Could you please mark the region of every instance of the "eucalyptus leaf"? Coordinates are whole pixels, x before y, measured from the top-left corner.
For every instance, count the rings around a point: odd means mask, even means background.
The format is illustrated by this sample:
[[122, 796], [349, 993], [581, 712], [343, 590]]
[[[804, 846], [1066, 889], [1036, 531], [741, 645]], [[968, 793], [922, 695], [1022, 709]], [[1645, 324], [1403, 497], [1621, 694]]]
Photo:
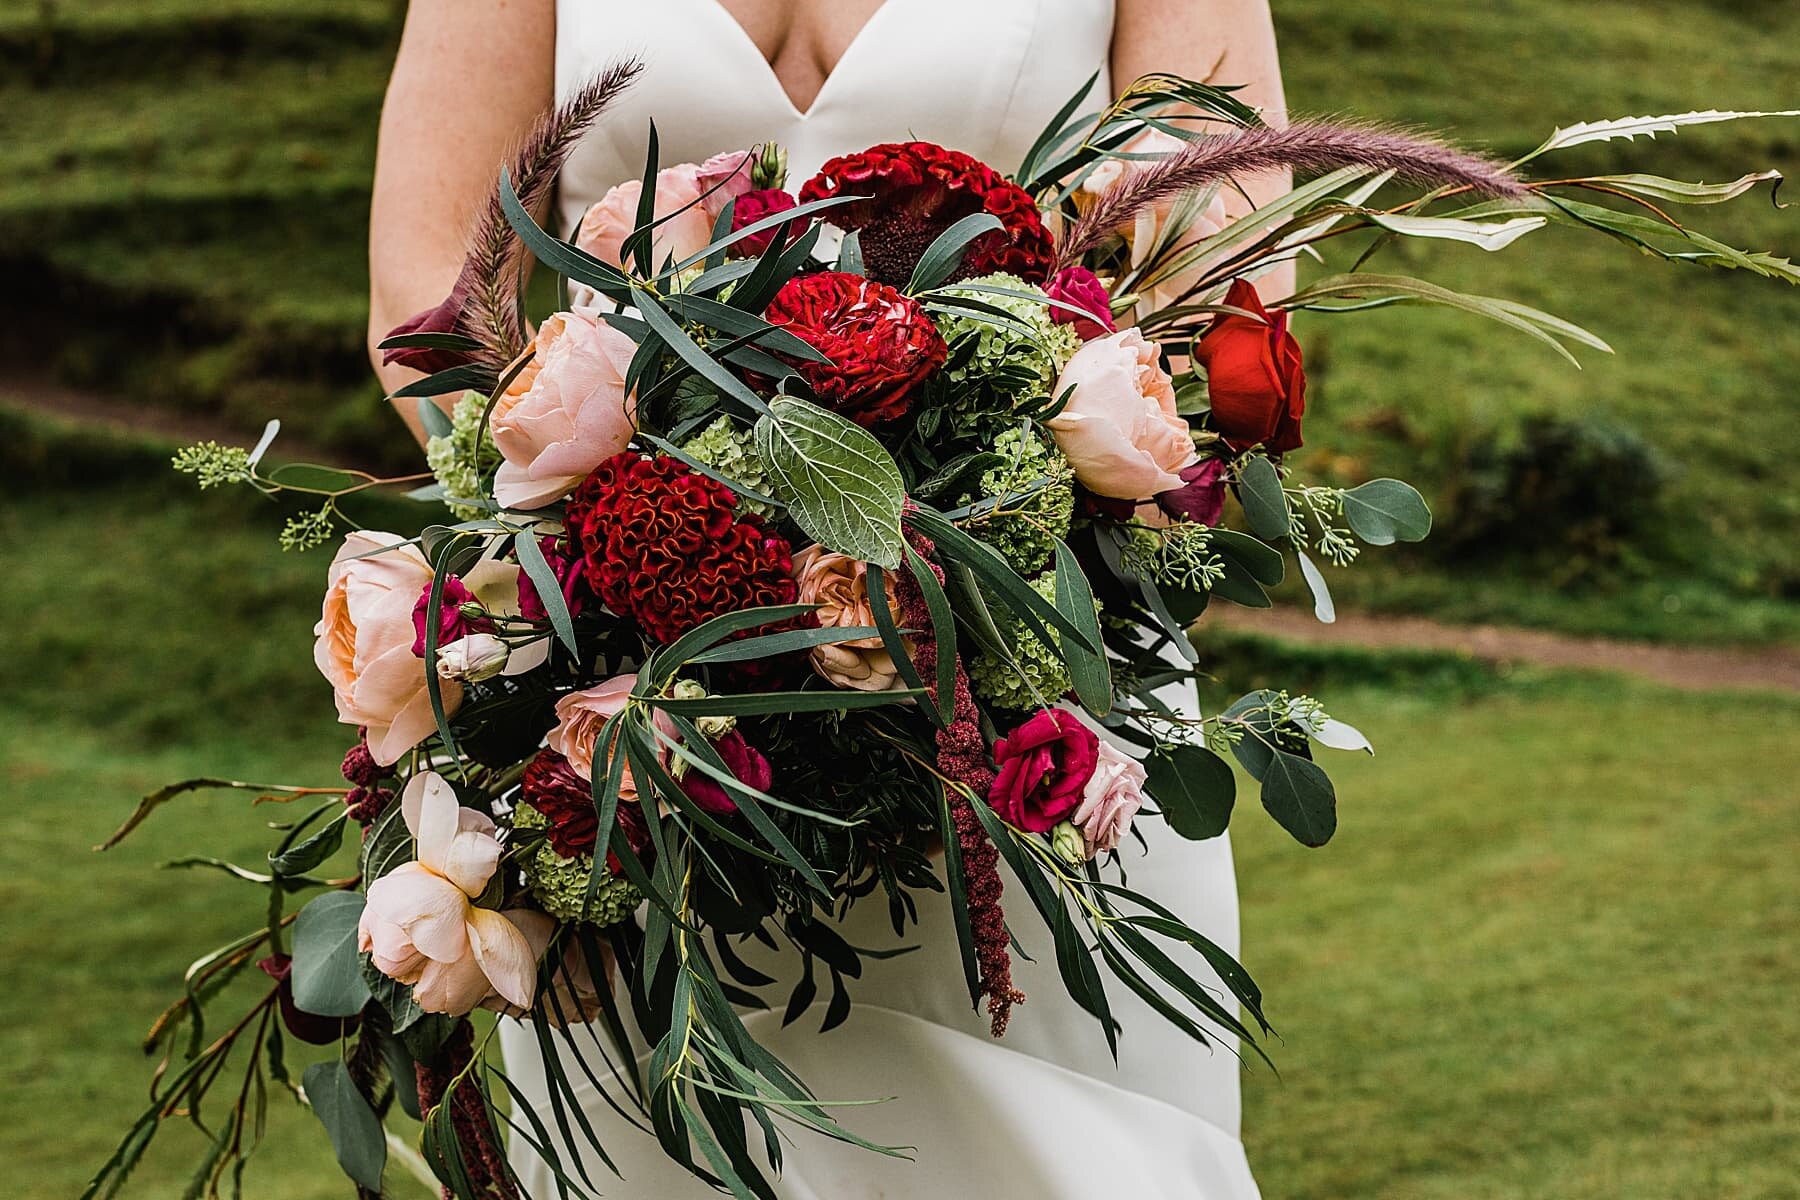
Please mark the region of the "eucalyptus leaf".
[[899, 566], [902, 555], [901, 513], [906, 498], [903, 478], [891, 455], [868, 431], [825, 409], [794, 397], [776, 396], [755, 426], [756, 449], [768, 468], [777, 495], [803, 530], [826, 548], [892, 570]]
[[272, 873], [279, 876], [299, 874], [312, 870], [327, 860], [341, 845], [347, 820], [341, 815], [301, 842], [280, 853], [271, 855], [269, 860]]
[[1196, 745], [1182, 745], [1167, 753], [1155, 753], [1145, 759], [1148, 789], [1172, 830], [1189, 840], [1204, 840], [1219, 836], [1226, 831], [1235, 804], [1236, 778], [1229, 764], [1209, 749]]
[[1296, 550], [1302, 576], [1313, 596], [1315, 617], [1322, 623], [1329, 624], [1335, 623], [1336, 617], [1335, 605], [1323, 573], [1313, 560], [1303, 550]]
[[1316, 847], [1326, 844], [1335, 832], [1337, 822], [1334, 789], [1326, 773], [1310, 760], [1283, 750], [1275, 750], [1262, 782], [1261, 798], [1264, 806], [1282, 827], [1304, 845]]
[[1245, 459], [1240, 468], [1238, 482], [1239, 498], [1251, 529], [1258, 537], [1272, 541], [1286, 538], [1289, 534], [1289, 512], [1280, 476], [1271, 460], [1265, 456], [1257, 455]]
[[310, 1065], [304, 1073], [303, 1084], [308, 1102], [327, 1131], [339, 1164], [350, 1178], [360, 1186], [373, 1192], [380, 1192], [382, 1173], [386, 1163], [387, 1147], [380, 1120], [352, 1079], [344, 1060], [333, 1058]]
[[359, 922], [364, 906], [364, 897], [356, 892], [336, 891], [317, 896], [300, 911], [294, 926], [292, 989], [295, 1003], [302, 1011], [324, 1017], [348, 1018], [357, 1015], [370, 998], [370, 990], [363, 977], [357, 947]]
[[1429, 507], [1416, 489], [1398, 479], [1382, 478], [1365, 483], [1343, 492], [1343, 513], [1346, 521], [1359, 538], [1372, 545], [1390, 545], [1397, 541], [1416, 542], [1423, 540], [1430, 532], [1432, 521]]
[[450, 416], [430, 397], [420, 397], [418, 403], [418, 414], [421, 425], [428, 438], [446, 438], [451, 436], [454, 431]]

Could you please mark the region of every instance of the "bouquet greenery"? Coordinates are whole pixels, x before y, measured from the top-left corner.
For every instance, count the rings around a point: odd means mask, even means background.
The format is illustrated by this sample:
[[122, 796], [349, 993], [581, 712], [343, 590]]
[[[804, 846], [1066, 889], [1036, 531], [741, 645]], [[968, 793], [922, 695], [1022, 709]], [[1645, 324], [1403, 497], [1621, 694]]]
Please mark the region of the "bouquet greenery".
[[[532, 219], [572, 143], [633, 77], [629, 63], [611, 70], [546, 119], [502, 176], [455, 291], [383, 344], [426, 376], [396, 395], [420, 398], [435, 482], [410, 494], [451, 514], [412, 536], [353, 529], [332, 560], [316, 649], [343, 721], [361, 730], [336, 789], [191, 779], [148, 797], [118, 836], [179, 793], [216, 786], [312, 801], [256, 868], [204, 859], [266, 894], [262, 920], [188, 968], [185, 991], [149, 1035], [163, 1056], [149, 1105], [87, 1192], [112, 1195], [165, 1119], [188, 1116], [209, 1138], [190, 1195], [238, 1188], [272, 1082], [315, 1109], [359, 1195], [379, 1195], [391, 1148], [463, 1199], [521, 1194], [499, 1144], [503, 1127], [545, 1156], [568, 1195], [595, 1188], [569, 1149], [608, 1154], [586, 1119], [563, 1051], [693, 1173], [740, 1197], [771, 1197], [780, 1122], [866, 1145], [745, 1027], [778, 982], [743, 962], [747, 942], [790, 949], [790, 1020], [810, 1011], [825, 974], [824, 1028], [845, 1020], [863, 957], [834, 927], [852, 904], [885, 904], [897, 937], [955, 937], [967, 994], [1001, 1035], [1018, 1004], [1007, 921], [1045, 923], [1063, 985], [1109, 1043], [1119, 1034], [1108, 990], [1130, 992], [1196, 1040], [1267, 1032], [1261, 993], [1242, 968], [1157, 898], [1127, 885], [1118, 853], [1151, 820], [1190, 840], [1220, 836], [1234, 813], [1240, 766], [1270, 816], [1306, 846], [1324, 845], [1337, 825], [1334, 789], [1314, 750], [1367, 750], [1368, 742], [1309, 697], [1262, 690], [1205, 715], [1167, 698], [1201, 669], [1185, 632], [1213, 600], [1263, 607], [1293, 559], [1329, 622], [1325, 567], [1428, 533], [1431, 516], [1416, 490], [1392, 478], [1333, 488], [1300, 478], [1306, 375], [1288, 315], [1426, 303], [1464, 309], [1552, 347], [1607, 349], [1595, 335], [1531, 307], [1363, 268], [1395, 238], [1449, 239], [1494, 252], [1552, 223], [1591, 229], [1667, 259], [1800, 281], [1787, 261], [1725, 246], [1672, 220], [1665, 206], [1738, 197], [1773, 173], [1713, 186], [1635, 174], [1529, 183], [1520, 169], [1568, 147], [1758, 114], [1704, 113], [1573, 125], [1510, 167], [1385, 129], [1315, 122], [1270, 129], [1227, 90], [1166, 76], [1143, 78], [1095, 114], [1071, 100], [1009, 177], [953, 149], [907, 141], [837, 158], [791, 192], [778, 145], [664, 166], [652, 130], [644, 176], [611, 191], [565, 240]], [[201, 481], [318, 499], [284, 536], [299, 547], [335, 539], [352, 495], [388, 481], [319, 467], [262, 465], [273, 431], [252, 451], [196, 446], [176, 461]], [[484, 1008], [531, 1022], [552, 1094], [548, 1119], [486, 1054]], [[1266, 302], [1251, 281], [1340, 244], [1361, 248], [1351, 268]], [[527, 256], [562, 277], [565, 307], [530, 328], [520, 297]], [[1294, 190], [1233, 219], [1235, 179], [1278, 168], [1305, 178]], [[253, 967], [269, 977], [254, 1004], [220, 1024], [209, 1006]], [[947, 891], [953, 929], [917, 930], [915, 896]], [[288, 1038], [339, 1047], [296, 1079], [286, 1066]], [[1236, 1001], [1212, 994], [1174, 954], [1198, 951]], [[385, 1124], [400, 1112], [423, 1123], [421, 1160]]]

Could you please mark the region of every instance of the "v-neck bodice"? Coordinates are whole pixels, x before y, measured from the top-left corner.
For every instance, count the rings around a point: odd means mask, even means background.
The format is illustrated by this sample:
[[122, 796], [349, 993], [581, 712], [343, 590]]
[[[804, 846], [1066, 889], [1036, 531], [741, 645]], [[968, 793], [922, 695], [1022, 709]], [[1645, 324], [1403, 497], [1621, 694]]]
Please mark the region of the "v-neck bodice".
[[1102, 71], [1096, 91], [1109, 85], [1105, 70], [1113, 23], [1113, 0], [885, 0], [852, 40], [805, 112], [796, 106], [761, 51], [729, 11], [713, 0], [558, 0], [556, 64], [557, 94], [568, 94], [613, 58], [635, 53], [646, 63], [642, 77], [584, 140], [564, 169], [558, 214], [565, 233], [609, 187], [642, 173], [649, 123], [655, 119], [662, 162], [699, 161], [715, 153], [775, 139], [789, 150], [791, 181], [797, 186], [828, 158], [881, 142], [919, 138], [971, 153], [1004, 172], [1013, 170], [1042, 127], [1091, 73]]

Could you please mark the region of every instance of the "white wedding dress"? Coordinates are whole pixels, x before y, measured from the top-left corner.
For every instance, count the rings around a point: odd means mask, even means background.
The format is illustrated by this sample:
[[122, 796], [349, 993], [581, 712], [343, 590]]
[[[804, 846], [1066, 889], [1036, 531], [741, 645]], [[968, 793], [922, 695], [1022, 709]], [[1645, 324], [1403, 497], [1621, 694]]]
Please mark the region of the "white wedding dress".
[[[1119, 985], [1107, 990], [1122, 1029], [1115, 1066], [1097, 1023], [1065, 996], [1049, 936], [1016, 883], [1008, 882], [1014, 930], [1031, 962], [1015, 954], [1015, 980], [1028, 996], [1002, 1041], [989, 1037], [986, 1018], [968, 1005], [950, 912], [941, 894], [922, 894], [916, 952], [865, 964], [848, 1021], [821, 1035], [819, 1009], [782, 1028], [783, 991], [767, 989], [776, 1009], [746, 1015], [746, 1026], [825, 1100], [896, 1099], [837, 1112], [854, 1131], [878, 1143], [915, 1147], [911, 1161], [887, 1157], [796, 1130], [775, 1187], [785, 1200], [906, 1200], [929, 1197], [1031, 1200], [1254, 1200], [1259, 1195], [1239, 1139], [1239, 1063], [1234, 1040], [1221, 1033], [1210, 1049], [1194, 1043]], [[646, 72], [576, 150], [563, 176], [559, 216], [564, 231], [611, 185], [641, 175], [649, 120], [655, 119], [664, 164], [699, 159], [774, 139], [788, 148], [792, 188], [833, 155], [914, 137], [969, 152], [1003, 171], [1013, 171], [1042, 127], [1109, 54], [1112, 0], [887, 0], [852, 43], [808, 110], [798, 110], [749, 36], [716, 0], [559, 0], [556, 71], [558, 91], [570, 91], [620, 54], [642, 55]], [[1148, 855], [1129, 840], [1123, 854], [1130, 884], [1170, 907], [1235, 956], [1239, 942], [1236, 887], [1229, 841], [1183, 842], [1157, 820], [1143, 820]], [[644, 1200], [675, 1200], [716, 1194], [668, 1162], [653, 1138], [624, 1122], [599, 1096], [590, 1096], [585, 1112], [624, 1176], [617, 1180], [588, 1152], [584, 1160], [602, 1192]], [[500, 1030], [510, 1072], [554, 1128], [535, 1035], [510, 1019]], [[855, 946], [896, 946], [885, 903], [877, 896], [853, 910], [842, 933]], [[557, 1195], [556, 1179], [517, 1138], [513, 1159], [534, 1198]], [[1198, 958], [1181, 958], [1222, 997], [1229, 997]]]

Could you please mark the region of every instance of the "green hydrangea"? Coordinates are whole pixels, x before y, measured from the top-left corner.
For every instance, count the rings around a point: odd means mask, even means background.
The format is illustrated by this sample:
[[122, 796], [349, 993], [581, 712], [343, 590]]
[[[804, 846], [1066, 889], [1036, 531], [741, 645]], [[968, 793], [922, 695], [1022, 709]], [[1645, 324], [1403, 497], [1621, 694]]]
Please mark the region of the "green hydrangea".
[[[1012, 662], [982, 649], [971, 659], [968, 670], [972, 690], [991, 703], [1002, 708], [1024, 711], [1035, 709], [1043, 702], [1052, 702], [1073, 687], [1071, 678], [1057, 650], [1047, 645], [991, 596], [988, 601], [1003, 641], [1012, 650]], [[1047, 600], [1055, 601], [1055, 572], [1047, 572], [1029, 585]]]
[[482, 421], [486, 406], [486, 397], [474, 392], [467, 392], [459, 399], [451, 413], [452, 430], [448, 435], [429, 438], [426, 447], [427, 464], [446, 495], [446, 504], [452, 513], [464, 520], [478, 519], [485, 510], [468, 503], [481, 499], [481, 479], [499, 467], [501, 457]]
[[[753, 434], [747, 429], [742, 429], [728, 417], [722, 415], [681, 446], [683, 452], [726, 477], [764, 494], [771, 494], [771, 485], [766, 466], [755, 448]], [[772, 516], [776, 510], [771, 506], [740, 495], [738, 499], [740, 510], [766, 517]]]
[[1068, 536], [1075, 505], [1072, 467], [1050, 439], [1033, 426], [1013, 426], [996, 435], [992, 449], [1008, 461], [993, 466], [978, 478], [979, 494], [964, 496], [962, 502], [1017, 493], [1040, 480], [1049, 480], [1024, 500], [1008, 507], [1018, 510], [980, 522], [972, 530], [1001, 554], [1019, 573], [1029, 576], [1041, 570], [1052, 557], [1055, 540]]
[[[1013, 321], [1001, 322], [991, 314], [980, 314], [948, 307], [934, 309], [934, 320], [950, 349], [947, 364], [932, 385], [938, 402], [948, 409], [956, 432], [982, 434], [1007, 423], [1018, 401], [1050, 394], [1058, 375], [1082, 343], [1071, 325], [1054, 322], [1044, 290], [1010, 274], [996, 273], [971, 279], [945, 293], [952, 296], [961, 295], [1005, 312]], [[995, 288], [1026, 295], [1010, 295], [986, 289]]]
[[[531, 894], [551, 916], [564, 921], [584, 921], [602, 927], [618, 923], [634, 912], [643, 898], [629, 881], [621, 877], [611, 877], [603, 881], [591, 904], [587, 900], [587, 891], [594, 860], [592, 854], [564, 859], [545, 838], [529, 848], [521, 855], [520, 866]], [[528, 805], [518, 805], [512, 820], [516, 829], [545, 829], [547, 822], [543, 815]]]

